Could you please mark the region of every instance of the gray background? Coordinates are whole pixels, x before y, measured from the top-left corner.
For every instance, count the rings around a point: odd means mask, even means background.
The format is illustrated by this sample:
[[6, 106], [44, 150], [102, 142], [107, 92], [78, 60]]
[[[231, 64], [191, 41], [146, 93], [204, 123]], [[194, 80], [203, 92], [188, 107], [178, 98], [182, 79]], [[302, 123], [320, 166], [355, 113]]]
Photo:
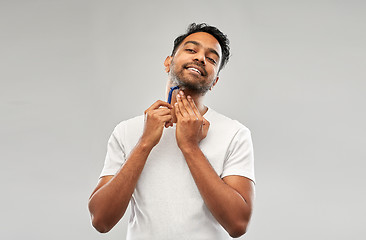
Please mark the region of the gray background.
[[366, 233], [364, 223], [366, 195], [365, 188], [365, 107], [366, 5], [364, 1], [133, 1], [47, 0], [29, 1], [12, 1], [0, 0], [0, 81], [0, 116], [1, 170], [0, 239], [125, 239], [127, 216], [109, 234], [101, 235], [91, 227], [87, 205], [88, 197], [95, 186], [104, 161], [107, 141], [115, 125], [120, 121], [140, 114], [157, 99], [164, 99], [166, 78], [163, 61], [171, 51], [174, 38], [185, 31], [190, 22], [206, 22], [222, 29], [231, 39], [232, 57], [216, 87], [207, 97], [207, 104], [216, 110], [241, 122], [251, 129], [255, 148], [257, 186], [257, 196], [254, 215], [248, 232], [243, 239], [261, 240], [272, 239], [290, 240], [327, 239], [361, 239]]

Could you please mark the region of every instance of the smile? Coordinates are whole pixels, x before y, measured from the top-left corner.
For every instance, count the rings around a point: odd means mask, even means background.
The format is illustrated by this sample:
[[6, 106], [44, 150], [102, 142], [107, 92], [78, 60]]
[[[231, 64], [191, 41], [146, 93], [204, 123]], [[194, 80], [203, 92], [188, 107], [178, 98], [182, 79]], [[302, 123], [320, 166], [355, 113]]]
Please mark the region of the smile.
[[202, 75], [201, 71], [200, 71], [197, 69], [193, 67], [190, 67], [186, 69], [192, 71], [190, 72], [199, 73], [197, 74]]

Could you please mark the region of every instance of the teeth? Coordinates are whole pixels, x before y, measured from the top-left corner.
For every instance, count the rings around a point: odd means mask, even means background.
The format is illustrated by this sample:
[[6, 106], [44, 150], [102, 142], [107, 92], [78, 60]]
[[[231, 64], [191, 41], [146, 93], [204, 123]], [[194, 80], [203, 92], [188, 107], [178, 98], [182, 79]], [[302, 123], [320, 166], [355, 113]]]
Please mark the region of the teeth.
[[192, 67], [188, 68], [188, 69], [193, 70], [199, 73], [200, 75], [201, 73], [198, 69], [194, 68], [190, 68]]

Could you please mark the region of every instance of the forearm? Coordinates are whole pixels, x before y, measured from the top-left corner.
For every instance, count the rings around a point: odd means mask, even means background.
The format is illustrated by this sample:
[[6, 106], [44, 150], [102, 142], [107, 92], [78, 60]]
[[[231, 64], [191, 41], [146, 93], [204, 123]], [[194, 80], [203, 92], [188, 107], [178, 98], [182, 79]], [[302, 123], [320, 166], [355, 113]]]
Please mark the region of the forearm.
[[238, 236], [243, 234], [249, 221], [251, 213], [251, 208], [240, 194], [224, 182], [217, 174], [198, 146], [191, 146], [182, 150], [182, 151], [192, 175], [203, 199], [206, 205], [212, 214], [216, 219], [226, 230], [231, 236]]
[[127, 208], [133, 192], [140, 175], [143, 169], [148, 156], [152, 148], [153, 147], [147, 145], [140, 141], [135, 147], [123, 166], [111, 180], [92, 194], [89, 201], [89, 210], [91, 214], [93, 226], [95, 226], [99, 232], [108, 232], [123, 216]]

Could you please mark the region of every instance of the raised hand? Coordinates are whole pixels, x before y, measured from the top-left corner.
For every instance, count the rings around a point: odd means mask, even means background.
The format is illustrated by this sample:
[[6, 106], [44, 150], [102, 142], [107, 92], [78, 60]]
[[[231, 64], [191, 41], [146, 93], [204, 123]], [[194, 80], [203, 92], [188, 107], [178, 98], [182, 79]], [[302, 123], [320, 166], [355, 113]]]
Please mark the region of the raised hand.
[[206, 137], [209, 127], [209, 122], [201, 115], [192, 98], [188, 95], [187, 98], [181, 90], [177, 96], [177, 101], [175, 104], [175, 111], [177, 119], [176, 130], [176, 137], [178, 146], [180, 149], [194, 147], [198, 145], [200, 141]]
[[165, 125], [172, 120], [172, 116], [171, 111], [172, 107], [169, 103], [159, 100], [153, 104], [144, 112], [145, 116], [144, 123], [144, 128], [143, 133], [140, 139], [142, 141], [149, 146], [153, 147], [158, 144], [162, 135], [163, 130]]

